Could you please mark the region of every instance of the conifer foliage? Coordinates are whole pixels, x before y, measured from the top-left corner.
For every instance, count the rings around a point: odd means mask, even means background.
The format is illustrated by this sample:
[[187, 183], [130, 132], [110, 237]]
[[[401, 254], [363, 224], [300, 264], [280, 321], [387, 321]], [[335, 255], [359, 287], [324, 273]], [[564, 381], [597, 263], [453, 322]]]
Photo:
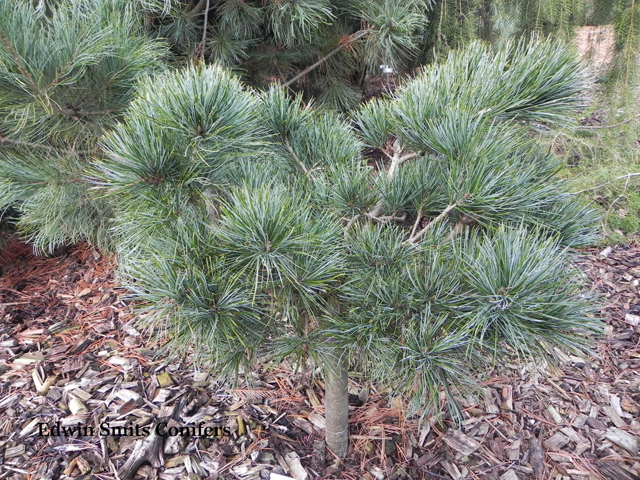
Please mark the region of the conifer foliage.
[[35, 6], [30, 2], [0, 1], [0, 213], [13, 206], [21, 212], [18, 225], [39, 250], [51, 250], [64, 243], [86, 239], [105, 244], [110, 207], [104, 202], [90, 197], [85, 175], [98, 138], [113, 126], [133, 97], [134, 87], [140, 74], [160, 67], [161, 47], [144, 36], [133, 3], [128, 1], [76, 0], [62, 0], [58, 2], [40, 2]]
[[[113, 202], [116, 242], [124, 272], [135, 281], [130, 286], [145, 303], [148, 321], [160, 322], [177, 348], [192, 346], [224, 372], [252, 366], [259, 354], [275, 359], [291, 358], [318, 366], [325, 378], [328, 447], [341, 457], [347, 452], [348, 372], [359, 370], [411, 400], [415, 412], [438, 406], [443, 393], [456, 413], [454, 393], [461, 383], [472, 384], [474, 368], [510, 351], [523, 356], [548, 353], [554, 345], [577, 351], [588, 346], [589, 332], [596, 331], [568, 260], [567, 248], [589, 242], [594, 220], [593, 212], [574, 203], [555, 174], [559, 164], [532, 140], [531, 129], [569, 124], [583, 81], [581, 68], [564, 44], [548, 41], [521, 42], [496, 51], [477, 43], [428, 68], [394, 95], [369, 101], [349, 120], [313, 106], [275, 86], [262, 94], [242, 86], [237, 79], [219, 67], [201, 65], [146, 79], [125, 117], [100, 143], [106, 156], [96, 164], [95, 184]], [[365, 145], [387, 159], [374, 167], [362, 154]]]

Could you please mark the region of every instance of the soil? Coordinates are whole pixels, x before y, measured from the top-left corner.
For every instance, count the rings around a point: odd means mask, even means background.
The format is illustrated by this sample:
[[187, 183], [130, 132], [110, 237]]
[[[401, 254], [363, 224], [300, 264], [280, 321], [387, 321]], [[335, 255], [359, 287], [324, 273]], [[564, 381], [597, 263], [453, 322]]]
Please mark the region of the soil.
[[[599, 293], [600, 313], [606, 331], [592, 359], [562, 355], [560, 364], [513, 362], [485, 374], [480, 392], [459, 397], [466, 418], [461, 426], [454, 425], [446, 415], [420, 419], [405, 416], [402, 401], [391, 401], [386, 393], [351, 382], [350, 450], [345, 460], [339, 463], [323, 445], [323, 381], [294, 374], [286, 365], [267, 365], [240, 378], [237, 389], [194, 365], [188, 356], [172, 360], [154, 338], [154, 332], [138, 330], [134, 308], [115, 279], [112, 259], [82, 245], [50, 258], [34, 256], [28, 246], [12, 238], [0, 258], [0, 479], [249, 479], [270, 478], [273, 473], [294, 478], [387, 479], [639, 479], [640, 407], [640, 245], [584, 250], [577, 259], [592, 290]], [[213, 429], [209, 436], [192, 429], [199, 425]], [[163, 437], [154, 433], [184, 433]]]

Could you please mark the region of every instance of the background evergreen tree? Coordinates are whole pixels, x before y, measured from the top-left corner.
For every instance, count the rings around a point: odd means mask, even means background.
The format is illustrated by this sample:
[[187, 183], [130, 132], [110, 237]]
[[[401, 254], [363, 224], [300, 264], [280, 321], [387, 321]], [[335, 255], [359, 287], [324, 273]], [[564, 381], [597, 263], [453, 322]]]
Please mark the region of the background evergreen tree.
[[246, 0], [200, 1], [196, 3], [188, 1], [148, 0], [143, 2], [148, 10], [148, 28], [154, 35], [168, 40], [177, 55], [201, 58], [235, 69], [255, 86], [264, 87], [278, 80], [332, 108], [343, 109], [353, 108], [361, 99], [365, 80], [380, 73], [380, 65], [387, 65], [402, 73], [415, 58], [434, 0], [409, 0], [405, 2], [395, 2], [388, 0], [360, 0], [352, 2], [337, 0]]
[[[474, 368], [510, 350], [524, 356], [549, 353], [552, 344], [579, 351], [588, 343], [588, 332], [595, 329], [568, 262], [567, 248], [589, 241], [594, 219], [592, 211], [578, 205], [555, 176], [559, 164], [530, 136], [531, 125], [559, 126], [569, 122], [583, 84], [579, 65], [563, 44], [552, 42], [519, 42], [495, 53], [478, 43], [430, 67], [394, 95], [366, 103], [349, 122], [311, 106], [275, 87], [261, 94], [246, 89], [224, 69], [202, 65], [145, 80], [126, 117], [101, 143], [106, 156], [97, 166], [96, 184], [114, 200], [118, 250], [123, 271], [135, 280], [130, 287], [144, 300], [148, 320], [159, 322], [177, 347], [192, 347], [224, 372], [254, 365], [259, 353], [273, 359], [292, 358], [320, 366], [325, 380], [326, 434], [328, 447], [341, 457], [347, 452], [348, 370], [359, 370], [411, 400], [415, 412], [426, 413], [425, 406], [437, 406], [442, 388], [456, 413], [453, 395], [460, 382], [472, 383]], [[378, 150], [388, 161], [372, 169], [361, 155], [363, 144]]]
[[45, 9], [33, 7], [30, 2], [0, 1], [0, 217], [10, 206], [19, 211], [18, 227], [33, 243], [38, 250], [51, 250], [64, 243], [73, 243], [87, 239], [104, 246], [107, 240], [107, 224], [111, 214], [110, 207], [105, 201], [89, 197], [86, 177], [91, 157], [100, 153], [96, 149], [96, 140], [114, 125], [133, 97], [134, 87], [141, 73], [159, 68], [162, 49], [143, 34], [133, 4], [127, 1], [77, 0], [62, 0]]

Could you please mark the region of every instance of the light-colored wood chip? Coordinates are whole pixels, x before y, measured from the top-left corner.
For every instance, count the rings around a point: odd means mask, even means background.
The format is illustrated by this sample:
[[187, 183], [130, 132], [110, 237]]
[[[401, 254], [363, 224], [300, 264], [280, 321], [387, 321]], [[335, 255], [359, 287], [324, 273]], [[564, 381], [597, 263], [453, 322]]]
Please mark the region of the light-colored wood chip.
[[442, 439], [454, 450], [464, 455], [470, 455], [482, 446], [478, 441], [469, 437], [460, 431], [458, 430], [449, 429]]
[[68, 406], [72, 414], [75, 415], [83, 414], [89, 412], [86, 406], [82, 400], [74, 396], [71, 396]]
[[16, 457], [23, 455], [26, 451], [26, 447], [24, 444], [20, 444], [6, 449], [4, 455], [5, 459], [8, 459]]
[[20, 430], [19, 436], [22, 437], [26, 436], [33, 432], [40, 421], [39, 417], [35, 417], [25, 425], [21, 431]]
[[85, 288], [78, 293], [78, 297], [80, 298], [84, 298], [89, 296], [92, 294], [92, 290], [89, 288]]
[[13, 365], [30, 365], [35, 364], [41, 362], [45, 360], [45, 356], [41, 354], [25, 354], [18, 358], [13, 360]]
[[308, 473], [301, 464], [299, 455], [294, 452], [287, 452], [284, 457], [289, 467], [291, 473], [296, 480], [306, 480], [308, 477]]
[[621, 428], [626, 427], [626, 423], [617, 413], [612, 407], [608, 406], [605, 406], [601, 408], [603, 411], [616, 427]]
[[569, 438], [569, 439], [577, 444], [586, 442], [587, 440], [581, 435], [572, 428], [570, 427], [564, 427], [559, 430], [563, 433], [563, 434]]
[[564, 422], [561, 415], [559, 413], [556, 408], [551, 405], [547, 406], [547, 411], [555, 423], [559, 425], [563, 424]]
[[640, 447], [640, 440], [635, 436], [627, 432], [613, 427], [607, 429], [605, 436], [608, 440], [622, 448], [626, 450], [633, 455], [637, 455]]
[[139, 405], [143, 402], [141, 395], [136, 392], [126, 389], [122, 389], [115, 393], [116, 397], [117, 397], [125, 402], [129, 401], [133, 401]]
[[322, 403], [313, 389], [308, 388], [307, 390], [306, 388], [306, 393], [309, 400], [311, 406], [315, 407], [322, 406]]
[[548, 450], [553, 451], [557, 451], [561, 450], [564, 446], [568, 444], [570, 440], [563, 433], [557, 432], [551, 437], [543, 442], [543, 444]]
[[514, 470], [508, 470], [498, 478], [501, 480], [519, 480], [519, 478]]
[[485, 411], [490, 414], [497, 414], [500, 412], [500, 408], [498, 406], [495, 401], [494, 394], [494, 390], [490, 388], [483, 389], [485, 405]]
[[153, 403], [164, 403], [167, 399], [171, 393], [171, 390], [167, 389], [161, 389], [157, 390], [155, 398], [153, 399]]
[[326, 427], [326, 422], [325, 417], [317, 412], [311, 412], [307, 417], [310, 422], [317, 428], [322, 431], [324, 431]]

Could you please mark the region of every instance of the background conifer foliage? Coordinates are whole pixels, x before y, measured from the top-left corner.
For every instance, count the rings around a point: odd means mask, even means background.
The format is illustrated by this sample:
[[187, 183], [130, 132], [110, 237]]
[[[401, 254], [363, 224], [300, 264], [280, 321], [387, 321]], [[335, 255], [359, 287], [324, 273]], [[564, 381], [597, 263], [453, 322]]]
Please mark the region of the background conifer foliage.
[[28, 2], [0, 1], [0, 212], [10, 206], [18, 208], [21, 213], [18, 225], [39, 250], [51, 250], [64, 243], [88, 239], [105, 245], [110, 208], [105, 202], [88, 196], [87, 170], [98, 138], [114, 125], [133, 97], [137, 77], [143, 72], [159, 68], [163, 48], [143, 35], [133, 3], [124, 1], [85, 0], [81, 1], [41, 2], [36, 9]]
[[[68, 0], [31, 2], [0, 1], [0, 209], [16, 211], [18, 229], [41, 251], [85, 239], [117, 251], [121, 275], [144, 306], [146, 321], [161, 323], [177, 350], [191, 348], [226, 374], [253, 367], [258, 358], [289, 359], [318, 368], [326, 381], [326, 445], [341, 458], [348, 450], [348, 373], [357, 371], [409, 400], [413, 413], [424, 415], [438, 408], [443, 394], [455, 415], [455, 390], [469, 384], [478, 369], [509, 351], [521, 356], [548, 355], [555, 345], [576, 352], [588, 348], [591, 334], [598, 329], [570, 261], [570, 249], [593, 241], [596, 214], [576, 201], [557, 174], [561, 164], [531, 133], [571, 126], [586, 86], [585, 73], [567, 43], [526, 35], [511, 42], [490, 25], [481, 31], [501, 37], [496, 47], [475, 40], [456, 50], [448, 1], [322, 0], [253, 2], [234, 0], [174, 1]], [[393, 91], [362, 103], [362, 88], [383, 64], [403, 73], [433, 55], [438, 57]], [[457, 2], [498, 21], [503, 2]]]

